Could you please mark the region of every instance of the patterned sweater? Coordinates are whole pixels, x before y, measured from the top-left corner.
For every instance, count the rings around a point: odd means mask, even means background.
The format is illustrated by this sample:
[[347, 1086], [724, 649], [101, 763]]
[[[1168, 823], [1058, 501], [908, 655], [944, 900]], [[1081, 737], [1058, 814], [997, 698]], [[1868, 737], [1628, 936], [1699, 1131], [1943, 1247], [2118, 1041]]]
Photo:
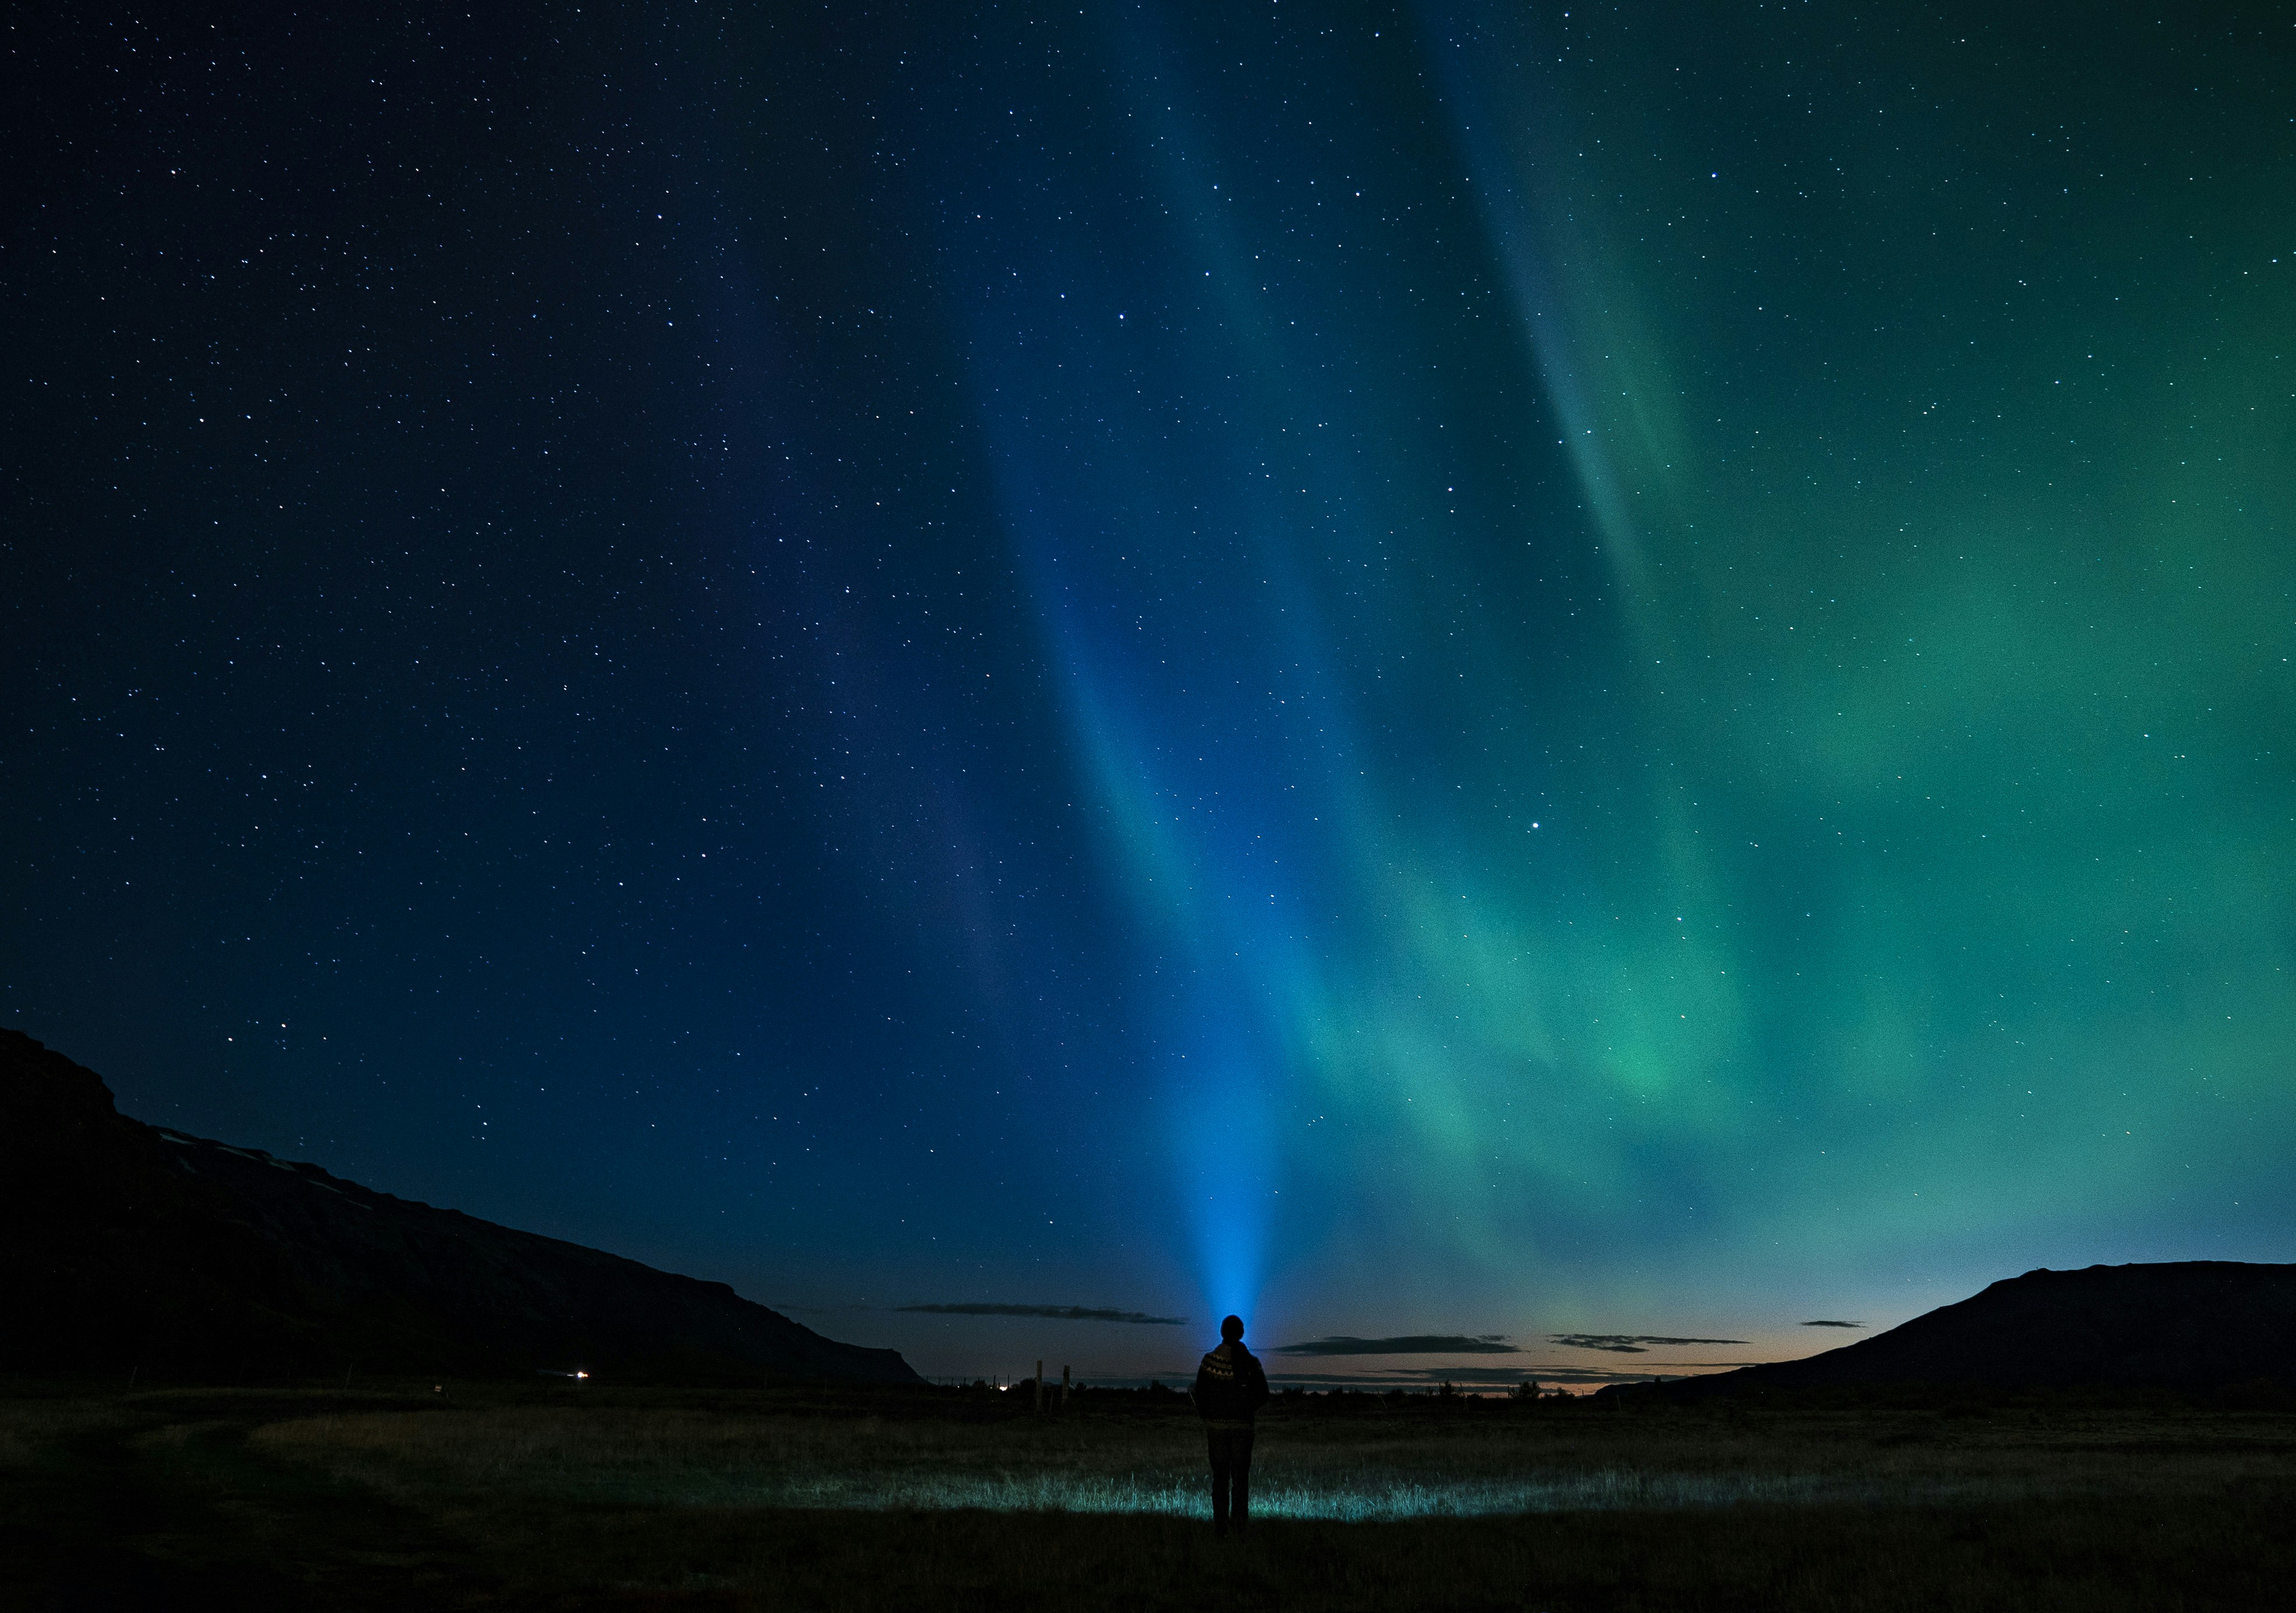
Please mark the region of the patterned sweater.
[[1261, 1362], [1238, 1342], [1225, 1342], [1202, 1358], [1192, 1394], [1194, 1405], [1208, 1428], [1215, 1429], [1250, 1430], [1257, 1411], [1271, 1395]]

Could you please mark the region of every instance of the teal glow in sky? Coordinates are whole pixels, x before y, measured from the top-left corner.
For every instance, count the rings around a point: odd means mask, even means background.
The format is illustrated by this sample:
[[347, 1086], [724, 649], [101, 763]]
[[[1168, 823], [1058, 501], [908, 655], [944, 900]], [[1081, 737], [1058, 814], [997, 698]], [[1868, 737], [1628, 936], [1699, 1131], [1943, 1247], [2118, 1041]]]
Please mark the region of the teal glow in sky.
[[1104, 847], [1171, 988], [1160, 1074], [1186, 1104], [1170, 1140], [1212, 1312], [1267, 1292], [1302, 1320], [1543, 1313], [1685, 1296], [1758, 1326], [1763, 1293], [1849, 1294], [1886, 1310], [2046, 1263], [2228, 1254], [2284, 1259], [2292, 1088], [2292, 407], [2296, 238], [2272, 199], [2296, 179], [2285, 79], [2221, 34], [2149, 49], [2150, 35], [1877, 26], [1816, 7], [1680, 26], [1669, 7], [1522, 15], [1496, 7], [1408, 18], [1392, 30], [1270, 24], [1233, 70], [1207, 40], [1139, 21], [1112, 45], [1137, 72], [1104, 108], [1140, 177], [1121, 200], [1046, 176], [986, 228], [1011, 272], [984, 287], [968, 347], [1004, 505], [1104, 824]]
[[119, 116], [44, 146], [6, 277], [28, 319], [3, 768], [14, 873], [0, 1009], [113, 1080], [129, 1113], [708, 1277], [936, 1372], [1175, 1370], [1239, 1310], [1259, 1346], [1343, 1337], [1480, 1339], [1458, 1367], [1637, 1370], [1808, 1352], [1813, 1319], [1883, 1326], [2037, 1265], [2296, 1254], [2296, 39], [2284, 7], [2143, 17], [2070, 6], [1314, 5], [1282, 3], [558, 16], [548, 27], [451, 11], [247, 43], [251, 101], [213, 88], [205, 39], [132, 49], [101, 30], [26, 47]]

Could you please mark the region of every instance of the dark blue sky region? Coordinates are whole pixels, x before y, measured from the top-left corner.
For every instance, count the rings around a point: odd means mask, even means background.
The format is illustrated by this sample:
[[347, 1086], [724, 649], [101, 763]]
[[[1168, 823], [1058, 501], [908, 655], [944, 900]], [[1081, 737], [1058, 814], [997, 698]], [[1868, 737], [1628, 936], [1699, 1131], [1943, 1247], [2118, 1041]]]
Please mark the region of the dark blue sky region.
[[1601, 1373], [1808, 1353], [1811, 1316], [1885, 1325], [2034, 1265], [2185, 1257], [2293, 1259], [2296, 622], [2296, 29], [2279, 8], [1342, 5], [397, 9], [378, 17], [54, 8], [12, 36], [0, 286], [7, 309], [0, 1016], [104, 1073], [132, 1115], [305, 1159], [390, 1190], [708, 1276], [931, 1371], [1176, 1369], [1231, 1308], [1264, 1344], [1391, 1343], [1346, 1370], [1461, 1368]]

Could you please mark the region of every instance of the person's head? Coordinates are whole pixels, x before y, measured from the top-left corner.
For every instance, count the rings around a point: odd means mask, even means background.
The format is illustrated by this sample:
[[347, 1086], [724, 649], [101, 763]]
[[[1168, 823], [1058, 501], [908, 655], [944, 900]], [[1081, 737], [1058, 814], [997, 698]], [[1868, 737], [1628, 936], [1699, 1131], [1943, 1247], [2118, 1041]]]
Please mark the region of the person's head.
[[1229, 1315], [1223, 1320], [1220, 1325], [1220, 1331], [1223, 1341], [1230, 1343], [1242, 1341], [1244, 1332], [1244, 1325], [1240, 1316]]

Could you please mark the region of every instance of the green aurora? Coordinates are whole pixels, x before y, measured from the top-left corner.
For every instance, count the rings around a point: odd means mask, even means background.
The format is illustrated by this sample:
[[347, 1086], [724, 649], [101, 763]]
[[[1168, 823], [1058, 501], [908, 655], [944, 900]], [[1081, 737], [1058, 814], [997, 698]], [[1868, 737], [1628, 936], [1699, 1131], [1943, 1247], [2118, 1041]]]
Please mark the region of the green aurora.
[[[329, 14], [252, 32], [60, 21], [22, 59], [79, 121], [35, 119], [4, 278], [19, 318], [0, 839], [11, 847], [0, 1017], [105, 1074], [127, 1113], [712, 1280], [938, 1374], [1142, 1376], [1185, 1368], [1231, 1309], [1283, 1365], [1573, 1381], [1803, 1353], [2046, 1264], [2296, 1257], [2296, 38], [2286, 6], [2185, 7], [1233, 1], [1006, 4]], [[1338, 1338], [1416, 1344], [1389, 1357], [1279, 1353]]]
[[[2285, 77], [2217, 36], [2152, 55], [2135, 29], [2073, 37], [1995, 20], [1980, 39], [1789, 11], [1669, 29], [1667, 8], [1629, 7], [1516, 24], [1490, 13], [1422, 19], [1411, 74], [1364, 39], [1300, 70], [1316, 92], [1259, 123], [1162, 101], [1149, 125], [1180, 257], [1208, 262], [1200, 292], [1124, 284], [1100, 300], [1162, 308], [1165, 354], [1128, 363], [1082, 334], [982, 366], [1015, 514], [1116, 849], [1181, 992], [1172, 1046], [1191, 1116], [1212, 1093], [1242, 1124], [1175, 1132], [1212, 1304], [1260, 1303], [1297, 1330], [1449, 1321], [1614, 1317], [1728, 1321], [1765, 1351], [1808, 1349], [1793, 1313], [1896, 1319], [2035, 1264], [2289, 1253], [2292, 996], [2292, 409], [2296, 185]], [[1385, 94], [1372, 125], [1428, 129], [1410, 158], [1456, 205], [1355, 219], [1374, 134], [1313, 135]], [[1228, 449], [1192, 457], [1153, 418], [1160, 381], [1173, 415], [1222, 390]], [[1119, 454], [1096, 459], [1072, 427], [1095, 404]]]

